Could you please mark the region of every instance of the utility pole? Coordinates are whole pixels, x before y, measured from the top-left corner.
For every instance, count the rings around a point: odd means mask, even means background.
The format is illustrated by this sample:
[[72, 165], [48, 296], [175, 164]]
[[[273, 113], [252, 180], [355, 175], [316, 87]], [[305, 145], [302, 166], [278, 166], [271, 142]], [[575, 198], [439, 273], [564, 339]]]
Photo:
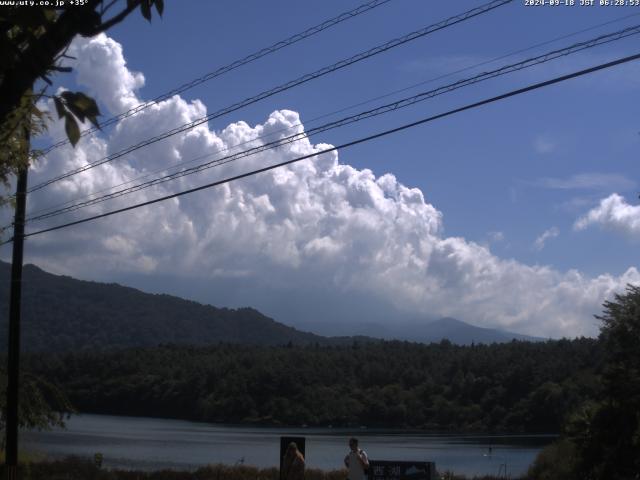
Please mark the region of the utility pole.
[[[12, 263], [10, 295], [9, 333], [8, 342], [8, 375], [7, 400], [5, 458], [7, 470], [7, 480], [17, 480], [18, 438], [19, 365], [20, 355], [20, 331], [22, 280], [24, 236], [28, 170], [28, 162], [25, 162], [25, 166], [20, 169], [18, 174], [16, 192], [16, 202], [14, 224]], [[30, 144], [30, 131], [25, 131], [27, 148], [25, 154], [29, 156]]]

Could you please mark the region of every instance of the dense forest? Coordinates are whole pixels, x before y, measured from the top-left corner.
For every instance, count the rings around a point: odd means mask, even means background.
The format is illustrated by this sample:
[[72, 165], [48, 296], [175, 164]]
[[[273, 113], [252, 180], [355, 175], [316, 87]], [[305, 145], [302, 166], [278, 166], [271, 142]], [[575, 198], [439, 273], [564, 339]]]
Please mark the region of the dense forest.
[[[350, 346], [306, 345], [257, 346], [226, 344], [204, 347], [176, 345], [104, 351], [29, 354], [23, 364], [32, 384], [47, 398], [48, 393], [37, 385], [60, 385], [50, 391], [65, 392], [80, 412], [170, 417], [224, 423], [247, 423], [277, 425], [321, 425], [427, 429], [432, 431], [533, 432], [556, 432], [562, 435], [538, 455], [528, 474], [528, 478], [555, 480], [586, 480], [607, 478], [637, 480], [640, 464], [640, 287], [628, 285], [627, 291], [604, 303], [599, 338], [535, 342], [515, 341], [504, 344], [456, 346], [447, 340], [428, 345], [404, 342], [353, 342]], [[47, 415], [55, 403], [45, 401], [51, 408], [36, 409], [37, 419], [52, 424]]]
[[530, 343], [517, 341], [505, 344], [456, 346], [447, 341], [429, 345], [404, 342], [355, 343], [350, 346], [247, 346], [224, 344], [213, 347], [192, 347], [172, 345], [107, 352], [81, 352], [73, 354], [34, 354], [25, 358], [25, 367], [59, 385], [80, 412], [169, 417], [213, 422], [282, 425], [316, 425], [385, 427], [456, 431], [558, 432], [566, 414], [597, 388], [596, 375], [600, 366], [601, 352], [598, 342], [591, 338]]

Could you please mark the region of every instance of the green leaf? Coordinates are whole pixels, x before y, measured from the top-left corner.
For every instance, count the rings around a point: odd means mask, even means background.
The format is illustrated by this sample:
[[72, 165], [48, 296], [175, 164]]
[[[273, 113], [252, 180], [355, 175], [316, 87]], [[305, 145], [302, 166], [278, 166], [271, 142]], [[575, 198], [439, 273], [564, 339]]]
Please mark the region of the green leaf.
[[60, 95], [67, 103], [71, 102], [75, 97], [75, 93], [70, 91], [65, 91], [60, 94]]
[[150, 0], [141, 0], [140, 6], [143, 17], [147, 19], [150, 23], [151, 19], [151, 15]]
[[87, 115], [87, 117], [96, 128], [101, 129], [100, 125], [95, 116], [91, 116]]
[[97, 105], [94, 99], [81, 92], [72, 92], [66, 91], [62, 95], [65, 100], [67, 109], [73, 113], [82, 123], [88, 118], [98, 129], [99, 127], [96, 117], [101, 114]]
[[68, 139], [75, 148], [75, 146], [79, 140], [80, 136], [80, 130], [76, 121], [74, 117], [70, 113], [66, 113], [65, 118], [65, 129]]
[[65, 109], [60, 97], [56, 96], [54, 96], [54, 103], [58, 116], [61, 120], [65, 115]]
[[58, 18], [58, 13], [52, 8], [46, 8], [42, 11], [44, 11], [44, 15], [47, 21], [47, 22], [52, 23]]
[[74, 104], [67, 101], [66, 105], [68, 110], [76, 116], [83, 123], [86, 117], [86, 116], [84, 112]]
[[86, 116], [96, 116], [100, 114], [97, 104], [94, 99], [81, 92], [76, 92], [72, 102], [74, 106], [83, 111]]
[[160, 17], [161, 16], [162, 17], [164, 9], [164, 0], [155, 0], [155, 3], [156, 9]]

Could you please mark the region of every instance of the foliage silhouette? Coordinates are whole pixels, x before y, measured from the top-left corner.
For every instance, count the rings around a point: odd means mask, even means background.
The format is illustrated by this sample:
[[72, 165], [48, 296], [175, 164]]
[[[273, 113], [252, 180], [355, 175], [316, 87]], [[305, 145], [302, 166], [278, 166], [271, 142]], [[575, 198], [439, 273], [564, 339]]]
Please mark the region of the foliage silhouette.
[[[100, 0], [88, 0], [82, 5], [70, 5], [60, 8], [21, 5], [5, 6], [0, 9], [0, 52], [3, 60], [0, 67], [0, 143], [5, 147], [0, 152], [0, 182], [8, 187], [10, 176], [27, 167], [36, 156], [29, 152], [29, 135], [39, 133], [41, 129], [32, 127], [34, 120], [42, 119], [43, 113], [37, 106], [38, 100], [44, 97], [53, 97], [58, 116], [65, 119], [65, 127], [68, 138], [74, 146], [80, 137], [78, 121], [83, 122], [87, 119], [97, 126], [100, 113], [95, 101], [81, 92], [65, 92], [60, 95], [46, 95], [47, 88], [52, 84], [50, 76], [55, 73], [70, 72], [71, 68], [63, 65], [68, 46], [76, 35], [90, 37], [105, 31], [124, 20], [129, 14], [138, 8], [146, 19], [151, 21], [151, 8], [155, 7], [158, 14], [162, 16], [164, 0], [129, 0], [125, 2]], [[121, 7], [117, 13], [108, 14], [109, 10], [120, 3]], [[37, 80], [42, 81], [42, 88], [36, 89]], [[0, 205], [8, 200], [0, 196]]]

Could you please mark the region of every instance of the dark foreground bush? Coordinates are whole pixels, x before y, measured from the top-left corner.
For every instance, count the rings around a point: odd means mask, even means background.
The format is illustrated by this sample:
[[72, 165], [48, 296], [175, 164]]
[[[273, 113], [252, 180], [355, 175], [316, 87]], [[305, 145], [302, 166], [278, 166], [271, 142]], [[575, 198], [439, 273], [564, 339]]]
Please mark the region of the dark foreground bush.
[[[279, 472], [277, 468], [259, 468], [247, 466], [210, 465], [191, 471], [166, 470], [142, 471], [98, 468], [92, 460], [79, 457], [68, 457], [61, 460], [53, 460], [24, 463], [19, 466], [18, 476], [19, 480], [279, 480]], [[306, 469], [305, 474], [305, 480], [345, 480], [347, 475], [346, 470], [336, 470], [326, 471], [318, 469]], [[442, 475], [442, 480], [498, 480], [498, 477], [491, 476], [465, 477], [448, 472]], [[3, 468], [1, 479], [6, 480], [6, 473]]]
[[501, 476], [485, 475], [469, 477], [463, 475], [459, 475], [451, 472], [446, 471], [440, 475], [440, 480], [504, 480], [506, 477], [510, 480], [525, 480], [519, 477], [507, 477]]
[[565, 439], [560, 439], [544, 448], [538, 455], [529, 470], [526, 478], [529, 480], [571, 480], [575, 478], [576, 452], [575, 447], [572, 443]]
[[[192, 471], [166, 470], [147, 471], [125, 470], [98, 468], [92, 460], [78, 457], [68, 457], [61, 460], [54, 460], [24, 463], [19, 466], [18, 476], [19, 480], [279, 480], [279, 473], [277, 468], [260, 468], [245, 466], [209, 465]], [[307, 469], [305, 473], [306, 480], [345, 480], [346, 472], [341, 470], [327, 471], [316, 469]], [[6, 474], [3, 470], [1, 479], [5, 480]]]

